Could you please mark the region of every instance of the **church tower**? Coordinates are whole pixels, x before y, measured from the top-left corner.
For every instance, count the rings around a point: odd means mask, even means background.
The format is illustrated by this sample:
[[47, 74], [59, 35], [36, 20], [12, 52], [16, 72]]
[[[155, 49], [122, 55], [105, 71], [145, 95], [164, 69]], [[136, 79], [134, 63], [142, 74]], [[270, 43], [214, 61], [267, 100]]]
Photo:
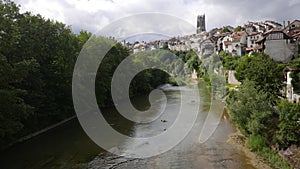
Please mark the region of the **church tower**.
[[206, 31], [205, 20], [205, 14], [201, 15], [198, 15], [197, 18], [197, 34], [202, 32]]

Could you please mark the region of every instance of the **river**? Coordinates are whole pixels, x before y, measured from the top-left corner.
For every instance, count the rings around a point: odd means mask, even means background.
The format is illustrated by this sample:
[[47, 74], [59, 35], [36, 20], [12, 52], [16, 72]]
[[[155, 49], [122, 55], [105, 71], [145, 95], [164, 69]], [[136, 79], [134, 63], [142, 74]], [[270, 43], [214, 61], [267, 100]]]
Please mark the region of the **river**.
[[[201, 107], [195, 124], [190, 133], [176, 146], [172, 149], [160, 155], [144, 159], [131, 159], [114, 155], [103, 150], [94, 143], [89, 138], [82, 129], [77, 119], [72, 120], [58, 127], [25, 142], [16, 145], [1, 152], [0, 157], [0, 169], [35, 169], [82, 168], [133, 169], [166, 169], [170, 168], [179, 169], [192, 169], [231, 168], [254, 169], [249, 160], [243, 153], [226, 143], [229, 134], [235, 132], [235, 129], [229, 121], [226, 112], [223, 116], [218, 128], [209, 140], [202, 144], [198, 140], [202, 125], [208, 113], [210, 100], [204, 84], [200, 82], [200, 95]], [[170, 86], [164, 89], [168, 99], [165, 113], [158, 119], [150, 124], [146, 127], [140, 124], [136, 124], [125, 119], [113, 108], [108, 108], [102, 109], [103, 114], [112, 127], [124, 134], [131, 136], [145, 136], [162, 132], [170, 126], [176, 115], [173, 111], [178, 108], [180, 101], [180, 94], [179, 87]], [[147, 98], [141, 96], [132, 100], [133, 104], [139, 109], [147, 109], [149, 105]], [[162, 123], [162, 119], [167, 121]], [[129, 143], [124, 142], [124, 146]], [[134, 145], [129, 146], [134, 147]]]

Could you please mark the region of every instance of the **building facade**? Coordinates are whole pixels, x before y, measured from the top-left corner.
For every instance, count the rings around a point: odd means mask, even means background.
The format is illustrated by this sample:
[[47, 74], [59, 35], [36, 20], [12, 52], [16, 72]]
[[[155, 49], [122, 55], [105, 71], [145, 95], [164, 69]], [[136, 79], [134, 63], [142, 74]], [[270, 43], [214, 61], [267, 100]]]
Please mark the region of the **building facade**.
[[262, 45], [265, 53], [269, 55], [272, 59], [278, 62], [288, 63], [289, 62], [293, 59], [297, 58], [298, 56], [298, 43], [285, 33], [281, 30], [275, 29], [273, 29], [268, 31], [263, 34], [264, 38], [261, 39], [256, 42], [263, 44]]

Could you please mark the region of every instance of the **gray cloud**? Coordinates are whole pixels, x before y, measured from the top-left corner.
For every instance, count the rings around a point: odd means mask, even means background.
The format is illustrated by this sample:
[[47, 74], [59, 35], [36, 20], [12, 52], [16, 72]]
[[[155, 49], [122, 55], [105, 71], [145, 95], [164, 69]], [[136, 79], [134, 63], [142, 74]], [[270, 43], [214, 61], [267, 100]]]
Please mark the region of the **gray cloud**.
[[130, 0], [126, 1], [120, 0], [116, 0], [112, 1], [108, 0], [55, 0], [51, 1], [43, 0], [15, 0], [16, 4], [21, 4], [22, 11], [31, 11], [36, 14], [39, 13], [47, 18], [56, 19], [63, 22], [68, 25], [71, 25], [73, 30], [77, 32], [83, 29], [93, 32], [118, 19], [135, 14], [147, 12], [158, 12], [173, 15], [183, 19], [196, 26], [196, 15], [205, 13], [206, 15], [207, 28], [211, 29], [215, 27], [220, 27], [226, 25], [231, 25], [233, 26], [242, 25], [248, 21], [261, 21], [269, 19], [282, 23], [284, 21], [299, 19], [298, 12], [300, 8], [300, 2], [297, 0], [275, 0], [271, 1], [267, 0], [243, 0], [230, 0], [226, 1], [222, 0], [163, 0], [149, 0], [145, 1], [135, 0]]
[[[292, 20], [297, 19], [298, 15], [298, 10], [300, 6], [298, 2], [296, 3], [291, 0], [283, 1], [285, 0], [276, 0], [272, 1], [258, 0], [245, 1], [233, 0], [229, 1], [215, 0], [211, 0], [206, 2], [204, 2], [211, 5], [217, 7], [221, 11], [210, 11], [207, 13], [212, 15], [216, 21], [216, 23], [222, 23], [223, 25], [227, 23], [235, 25], [239, 25], [244, 23], [248, 21], [259, 21], [269, 19], [274, 20], [281, 23], [285, 20]], [[217, 12], [221, 15], [216, 16]]]

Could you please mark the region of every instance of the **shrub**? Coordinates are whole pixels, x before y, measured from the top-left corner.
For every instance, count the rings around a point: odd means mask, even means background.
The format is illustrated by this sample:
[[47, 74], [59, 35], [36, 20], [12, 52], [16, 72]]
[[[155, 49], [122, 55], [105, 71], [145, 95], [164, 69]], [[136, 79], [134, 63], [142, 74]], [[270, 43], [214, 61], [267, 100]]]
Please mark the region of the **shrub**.
[[249, 146], [251, 150], [255, 151], [259, 151], [260, 150], [264, 147], [266, 146], [266, 139], [263, 137], [259, 135], [250, 135], [248, 139], [248, 146]]
[[263, 147], [262, 149], [258, 151], [258, 154], [262, 156], [263, 158], [269, 162], [272, 167], [279, 169], [292, 169], [292, 168], [286, 161], [286, 160], [279, 156], [278, 153], [274, 150], [268, 147]]

